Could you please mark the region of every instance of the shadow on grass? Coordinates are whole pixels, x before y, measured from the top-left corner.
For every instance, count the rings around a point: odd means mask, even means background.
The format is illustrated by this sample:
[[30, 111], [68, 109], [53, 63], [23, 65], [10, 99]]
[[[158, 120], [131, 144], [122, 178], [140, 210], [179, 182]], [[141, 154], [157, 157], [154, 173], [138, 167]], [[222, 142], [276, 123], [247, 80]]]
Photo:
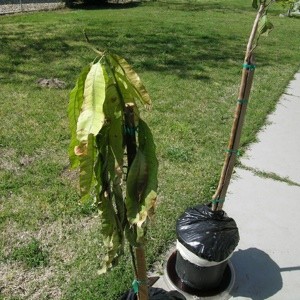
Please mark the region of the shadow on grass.
[[[180, 78], [210, 81], [209, 68], [223, 68], [229, 61], [233, 62], [242, 58], [241, 49], [235, 46], [245, 43], [240, 36], [225, 36], [221, 33], [217, 33], [213, 30], [198, 30], [187, 22], [173, 24], [172, 22], [154, 24], [150, 18], [145, 18], [144, 22], [139, 21], [135, 24], [128, 19], [124, 21], [119, 19], [103, 21], [97, 18], [83, 21], [87, 27], [87, 33], [94, 45], [102, 49], [108, 49], [128, 59], [138, 71], [143, 70], [161, 72], [176, 75]], [[57, 35], [43, 36], [43, 30], [37, 31], [33, 24], [21, 29], [16, 23], [13, 31], [4, 31], [0, 39], [0, 50], [6, 61], [5, 65], [0, 64], [0, 82], [10, 82], [18, 75], [23, 75], [22, 81], [37, 79], [53, 72], [52, 63], [61, 60], [63, 64], [64, 58], [86, 56], [88, 52], [84, 37], [78, 42], [78, 31], [84, 28], [77, 28], [76, 20], [70, 19], [65, 22], [70, 26], [65, 29], [58, 29], [60, 24], [47, 27], [46, 23], [42, 24], [44, 29], [54, 33], [57, 27]], [[221, 9], [220, 3], [204, 4], [184, 4], [187, 10]], [[129, 8], [139, 5], [139, 3], [130, 3], [125, 5], [111, 4], [88, 7], [85, 9], [112, 8]], [[72, 73], [76, 66], [68, 64], [63, 66], [65, 76], [64, 80], [73, 80]], [[92, 50], [90, 57], [94, 58]]]
[[158, 5], [163, 6], [161, 7], [171, 8], [175, 10], [186, 11], [196, 11], [219, 10], [233, 10], [225, 5], [225, 6], [220, 3], [201, 3], [192, 0], [174, 1], [155, 0], [151, 1], [126, 1], [128, 2], [122, 1], [99, 1], [95, 0], [93, 1], [89, 0], [89, 3], [85, 3], [80, 1], [72, 3], [69, 8], [76, 9], [92, 10], [107, 9], [125, 9], [134, 8], [144, 4], [151, 5], [151, 4]]
[[142, 3], [141, 1], [129, 2], [118, 2], [96, 1], [91, 2], [93, 3], [87, 4], [89, 3], [78, 2], [70, 5], [69, 8], [73, 9], [90, 10], [109, 9], [117, 9], [117, 10], [121, 9], [125, 9], [134, 8], [138, 6]]

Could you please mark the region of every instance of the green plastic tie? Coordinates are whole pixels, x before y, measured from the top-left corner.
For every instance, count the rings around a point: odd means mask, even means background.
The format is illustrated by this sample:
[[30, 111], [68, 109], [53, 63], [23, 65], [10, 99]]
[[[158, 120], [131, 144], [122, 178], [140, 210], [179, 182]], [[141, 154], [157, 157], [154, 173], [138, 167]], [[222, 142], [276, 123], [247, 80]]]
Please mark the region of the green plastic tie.
[[223, 203], [225, 202], [225, 198], [223, 199], [214, 199], [210, 202], [212, 202], [212, 204]]
[[137, 294], [139, 290], [140, 281], [139, 281], [135, 279], [132, 283], [132, 287], [135, 294]]
[[240, 104], [247, 104], [248, 102], [248, 100], [246, 99], [239, 99], [236, 101]]
[[135, 294], [137, 294], [139, 291], [139, 286], [143, 284], [147, 284], [147, 282], [145, 281], [140, 281], [136, 279], [134, 279], [134, 281], [132, 283], [132, 287]]
[[238, 156], [240, 156], [240, 150], [227, 149], [226, 151], [227, 153], [236, 154]]
[[243, 65], [243, 69], [244, 68], [248, 70], [253, 70], [257, 67], [255, 65], [251, 64], [244, 63]]

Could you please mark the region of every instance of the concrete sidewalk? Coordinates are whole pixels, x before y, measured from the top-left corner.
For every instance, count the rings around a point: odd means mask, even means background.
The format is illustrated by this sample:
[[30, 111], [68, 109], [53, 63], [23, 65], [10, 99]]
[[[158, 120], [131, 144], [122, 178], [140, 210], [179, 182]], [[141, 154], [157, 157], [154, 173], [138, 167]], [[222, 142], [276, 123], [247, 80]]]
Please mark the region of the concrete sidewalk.
[[[227, 293], [211, 297], [202, 297], [188, 296], [187, 299], [215, 299], [222, 300], [231, 298], [260, 300], [264, 299], [293, 300], [300, 300], [300, 232], [300, 173], [300, 73], [298, 73], [288, 87], [280, 99], [275, 112], [268, 117], [268, 125], [264, 127], [258, 135], [258, 142], [252, 145], [241, 160], [242, 167], [235, 169], [235, 174], [230, 184], [224, 208], [228, 215], [236, 220], [240, 234], [240, 241], [238, 246], [230, 260], [235, 277]], [[154, 285], [168, 290], [170, 286], [168, 278], [164, 276]]]
[[259, 142], [252, 145], [241, 160], [243, 168], [237, 168], [235, 177], [231, 182], [226, 202], [224, 208], [228, 215], [234, 218], [238, 225], [241, 239], [237, 249], [231, 259], [236, 275], [235, 285], [231, 293], [232, 297], [238, 299], [283, 299], [293, 300], [300, 299], [300, 213], [300, 98], [300, 73], [298, 73], [288, 87], [280, 99], [275, 112], [268, 117], [269, 124], [258, 135]]

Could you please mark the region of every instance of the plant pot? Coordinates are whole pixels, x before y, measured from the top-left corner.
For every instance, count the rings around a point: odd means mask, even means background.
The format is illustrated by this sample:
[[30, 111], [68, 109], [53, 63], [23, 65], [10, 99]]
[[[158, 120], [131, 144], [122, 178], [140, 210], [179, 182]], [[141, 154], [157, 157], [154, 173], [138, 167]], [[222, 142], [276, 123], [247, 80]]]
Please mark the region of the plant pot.
[[212, 211], [210, 207], [203, 205], [198, 206], [187, 209], [177, 221], [176, 229], [177, 235], [177, 243], [176, 247], [177, 251], [175, 267], [176, 273], [180, 280], [183, 284], [199, 291], [211, 291], [218, 288], [222, 281], [229, 259], [238, 243], [239, 239], [238, 229], [234, 220], [228, 217], [224, 211]]
[[177, 251], [170, 253], [170, 254], [165, 267], [164, 282], [168, 288], [168, 289], [177, 290], [181, 293], [188, 299], [201, 299], [204, 297], [218, 297], [212, 299], [220, 299], [227, 300], [231, 298], [230, 293], [234, 285], [235, 281], [235, 274], [234, 269], [232, 263], [228, 259], [221, 281], [217, 287], [209, 290], [204, 289], [200, 290], [198, 288], [194, 288], [183, 282], [176, 272]]
[[196, 289], [200, 291], [207, 291], [217, 289], [220, 285], [224, 275], [225, 270], [227, 266], [228, 260], [223, 261], [217, 264], [213, 263], [209, 264], [210, 262], [199, 259], [197, 263], [189, 261], [179, 250], [176, 254], [176, 258], [175, 269], [177, 274], [181, 281], [186, 285], [192, 288]]

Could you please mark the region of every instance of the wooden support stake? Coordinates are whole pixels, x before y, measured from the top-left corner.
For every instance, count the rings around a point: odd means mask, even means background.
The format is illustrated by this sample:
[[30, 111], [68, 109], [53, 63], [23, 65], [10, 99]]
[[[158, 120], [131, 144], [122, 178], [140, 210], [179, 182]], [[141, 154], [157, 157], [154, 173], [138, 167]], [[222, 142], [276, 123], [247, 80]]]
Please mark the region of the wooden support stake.
[[[232, 128], [229, 142], [228, 147], [228, 151], [226, 155], [221, 174], [218, 187], [214, 195], [213, 194], [213, 199], [220, 200], [225, 199], [227, 191], [232, 174], [238, 152], [241, 134], [244, 122], [247, 106], [247, 102], [243, 103], [237, 103], [234, 120]], [[248, 100], [253, 82], [254, 70], [243, 69], [241, 88], [239, 94], [239, 99], [243, 101]], [[213, 204], [212, 210], [221, 210], [223, 206], [223, 202], [217, 202]], [[251, 56], [249, 63], [253, 64], [254, 62]]]
[[212, 211], [222, 210], [223, 205], [234, 167], [238, 152], [243, 125], [247, 107], [247, 102], [249, 98], [253, 80], [254, 72], [254, 67], [245, 67], [245, 65], [253, 66], [254, 62], [253, 51], [255, 47], [254, 43], [258, 28], [259, 21], [265, 12], [266, 7], [265, 4], [261, 4], [255, 19], [248, 42], [245, 56], [241, 82], [239, 92], [238, 99], [242, 102], [237, 104], [236, 109], [227, 151], [222, 170], [218, 186], [213, 198]]

